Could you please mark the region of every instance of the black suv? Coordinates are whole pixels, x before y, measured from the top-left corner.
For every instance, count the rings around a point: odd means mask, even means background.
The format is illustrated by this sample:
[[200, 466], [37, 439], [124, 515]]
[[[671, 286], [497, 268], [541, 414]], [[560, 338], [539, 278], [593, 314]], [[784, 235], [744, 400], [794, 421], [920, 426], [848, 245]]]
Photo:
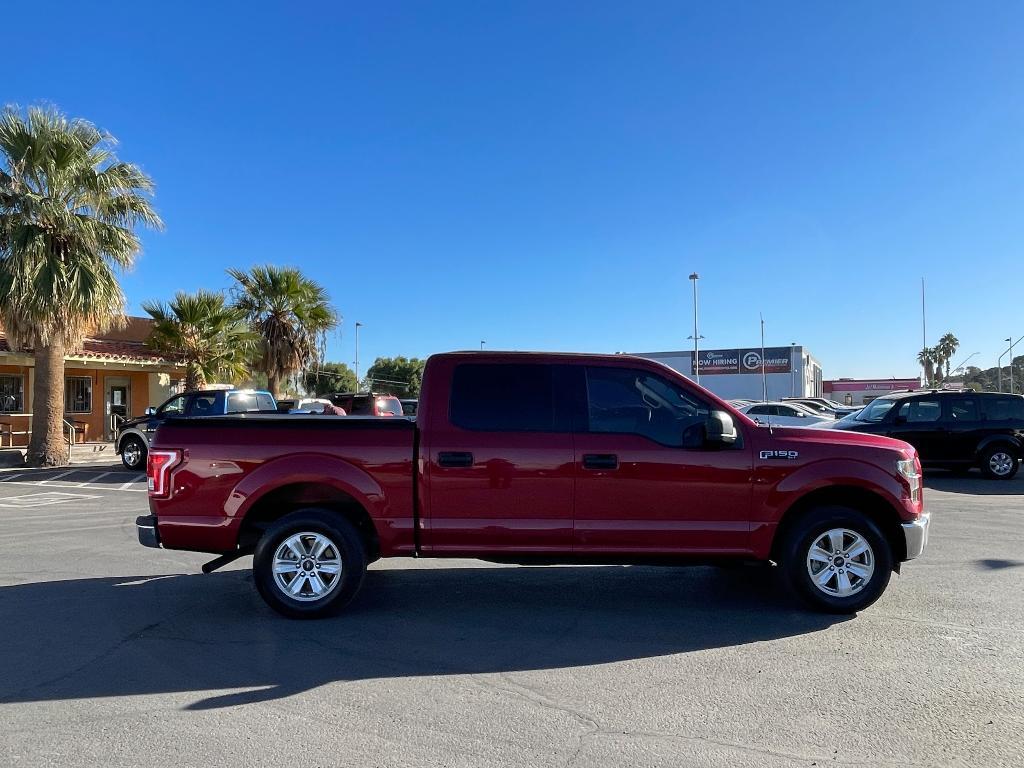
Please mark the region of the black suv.
[[965, 471], [977, 465], [986, 476], [995, 479], [1010, 479], [1017, 473], [1020, 460], [1024, 455], [1024, 396], [986, 392], [933, 390], [890, 394], [874, 400], [858, 412], [829, 424], [831, 428], [878, 434], [906, 441], [918, 449], [923, 466]]

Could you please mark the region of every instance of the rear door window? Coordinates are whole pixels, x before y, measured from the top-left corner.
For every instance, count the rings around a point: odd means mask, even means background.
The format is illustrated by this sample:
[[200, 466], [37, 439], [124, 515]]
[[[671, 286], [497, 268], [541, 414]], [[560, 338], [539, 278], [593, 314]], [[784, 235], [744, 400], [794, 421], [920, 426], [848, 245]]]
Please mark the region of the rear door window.
[[191, 416], [202, 416], [211, 415], [218, 413], [217, 404], [217, 394], [199, 394], [194, 397], [189, 407], [188, 414]]
[[977, 421], [979, 417], [977, 400], [973, 398], [955, 398], [950, 400], [950, 419], [957, 422]]
[[464, 364], [456, 367], [454, 371], [449, 409], [451, 423], [464, 429], [479, 431], [555, 431], [554, 383], [552, 366], [540, 364]]
[[902, 404], [897, 415], [908, 423], [919, 423], [936, 422], [940, 420], [942, 411], [941, 402], [937, 400], [911, 400]]

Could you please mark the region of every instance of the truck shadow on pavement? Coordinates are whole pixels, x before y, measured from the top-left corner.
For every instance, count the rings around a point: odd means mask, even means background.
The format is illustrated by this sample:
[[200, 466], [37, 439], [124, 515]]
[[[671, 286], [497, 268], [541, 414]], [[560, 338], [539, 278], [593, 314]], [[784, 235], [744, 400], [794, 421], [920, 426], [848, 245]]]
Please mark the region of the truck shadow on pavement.
[[846, 618], [810, 613], [788, 594], [775, 568], [667, 568], [594, 566], [504, 568], [480, 567], [372, 568], [360, 594], [341, 617], [318, 621], [289, 621], [271, 612], [255, 593], [248, 570], [191, 575], [82, 579], [14, 585], [0, 588], [0, 614], [8, 619], [0, 640], [0, 703], [174, 693], [185, 709], [210, 709], [275, 700], [335, 682], [408, 676], [465, 675], [566, 668], [736, 646], [820, 631]]

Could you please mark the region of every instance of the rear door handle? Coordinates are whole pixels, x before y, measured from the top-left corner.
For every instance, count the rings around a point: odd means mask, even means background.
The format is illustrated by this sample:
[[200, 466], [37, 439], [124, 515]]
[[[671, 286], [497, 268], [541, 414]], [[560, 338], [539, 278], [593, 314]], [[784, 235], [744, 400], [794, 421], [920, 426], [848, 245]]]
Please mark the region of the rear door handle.
[[583, 469], [598, 470], [613, 470], [618, 468], [618, 457], [614, 454], [584, 454], [582, 459]]
[[473, 454], [469, 452], [439, 452], [438, 457], [438, 465], [442, 467], [451, 468], [467, 468], [473, 466]]

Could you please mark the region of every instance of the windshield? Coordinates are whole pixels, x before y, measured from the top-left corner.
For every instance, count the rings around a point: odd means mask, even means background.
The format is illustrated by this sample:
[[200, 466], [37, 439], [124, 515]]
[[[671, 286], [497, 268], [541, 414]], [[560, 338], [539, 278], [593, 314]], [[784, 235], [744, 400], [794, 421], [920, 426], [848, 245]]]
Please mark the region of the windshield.
[[878, 399], [870, 403], [862, 410], [856, 414], [856, 421], [871, 422], [875, 423], [883, 420], [888, 412], [896, 405], [896, 400]]

